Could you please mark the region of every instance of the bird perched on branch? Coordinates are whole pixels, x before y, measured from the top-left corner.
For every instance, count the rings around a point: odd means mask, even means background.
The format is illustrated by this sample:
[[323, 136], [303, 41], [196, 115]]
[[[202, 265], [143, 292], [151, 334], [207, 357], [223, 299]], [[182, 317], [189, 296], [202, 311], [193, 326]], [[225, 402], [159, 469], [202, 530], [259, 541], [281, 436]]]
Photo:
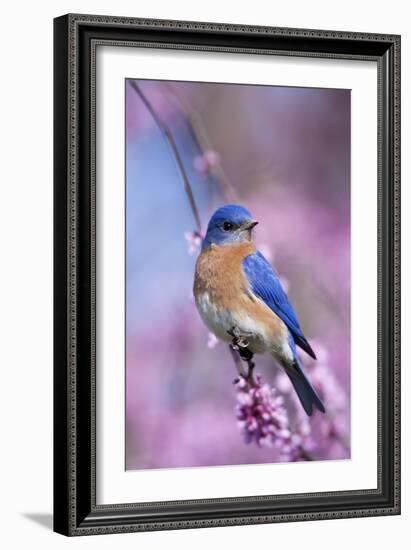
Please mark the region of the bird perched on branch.
[[324, 405], [304, 373], [297, 352], [297, 345], [315, 360], [315, 354], [302, 331], [293, 308], [272, 266], [256, 248], [253, 242], [253, 228], [259, 223], [252, 219], [250, 212], [244, 207], [236, 205], [226, 205], [215, 212], [209, 222], [206, 235], [202, 244], [202, 249], [196, 263], [194, 286], [194, 294], [197, 308], [205, 324], [216, 337], [231, 344], [235, 340], [248, 349], [248, 353], [270, 353], [280, 364], [288, 375], [306, 413], [311, 417], [314, 407], [325, 413]]

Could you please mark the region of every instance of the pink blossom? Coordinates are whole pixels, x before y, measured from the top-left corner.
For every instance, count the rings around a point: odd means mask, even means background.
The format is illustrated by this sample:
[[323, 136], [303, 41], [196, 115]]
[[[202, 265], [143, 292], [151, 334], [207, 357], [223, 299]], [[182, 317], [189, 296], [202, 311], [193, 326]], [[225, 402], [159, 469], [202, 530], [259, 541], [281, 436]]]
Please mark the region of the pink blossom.
[[185, 231], [184, 236], [188, 244], [188, 253], [191, 255], [197, 253], [200, 248], [202, 243], [203, 237], [199, 232], [195, 231], [190, 231], [192, 232], [186, 232]]
[[219, 340], [217, 338], [213, 333], [209, 332], [208, 334], [207, 347], [209, 349], [213, 349], [219, 344]]
[[279, 450], [282, 457], [286, 460], [295, 455], [299, 446], [300, 440], [294, 437], [290, 430], [288, 415], [284, 405], [283, 397], [277, 394], [276, 390], [267, 384], [263, 384], [261, 377], [257, 376], [255, 381], [251, 382], [242, 377], [236, 381], [237, 395], [236, 415], [239, 427], [244, 437], [246, 443], [254, 442], [260, 447], [275, 447]]
[[220, 156], [216, 151], [210, 150], [204, 152], [202, 155], [195, 156], [193, 163], [196, 170], [203, 178], [207, 178], [215, 169], [220, 163]]

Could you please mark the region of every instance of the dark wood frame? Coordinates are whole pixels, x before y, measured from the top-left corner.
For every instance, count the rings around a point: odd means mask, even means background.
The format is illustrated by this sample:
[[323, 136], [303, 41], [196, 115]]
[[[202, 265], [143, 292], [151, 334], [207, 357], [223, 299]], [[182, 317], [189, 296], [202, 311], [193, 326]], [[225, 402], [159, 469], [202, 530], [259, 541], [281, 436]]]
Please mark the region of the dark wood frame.
[[[81, 15], [65, 15], [54, 20], [54, 176], [55, 300], [54, 373], [54, 530], [65, 535], [76, 535], [231, 525], [396, 514], [400, 513], [400, 152], [400, 36], [389, 35], [277, 28]], [[100, 44], [171, 48], [311, 57], [345, 58], [376, 61], [378, 65], [378, 224], [378, 424], [378, 488], [374, 490], [359, 490], [325, 493], [233, 498], [140, 504], [96, 505], [95, 444], [95, 240], [95, 51]]]

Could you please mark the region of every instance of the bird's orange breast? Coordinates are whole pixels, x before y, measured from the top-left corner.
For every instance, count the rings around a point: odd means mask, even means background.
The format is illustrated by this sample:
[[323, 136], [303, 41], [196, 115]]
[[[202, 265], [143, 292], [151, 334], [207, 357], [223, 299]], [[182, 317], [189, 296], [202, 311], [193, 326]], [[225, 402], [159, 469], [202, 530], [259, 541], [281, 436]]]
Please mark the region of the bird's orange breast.
[[202, 252], [198, 258], [196, 264], [194, 287], [194, 295], [197, 296], [206, 292], [209, 294], [210, 300], [222, 308], [227, 309], [237, 308], [239, 298], [241, 301], [241, 296], [249, 294], [249, 286], [242, 268], [243, 259], [256, 251], [255, 246], [250, 242], [236, 244], [219, 246], [213, 244]]

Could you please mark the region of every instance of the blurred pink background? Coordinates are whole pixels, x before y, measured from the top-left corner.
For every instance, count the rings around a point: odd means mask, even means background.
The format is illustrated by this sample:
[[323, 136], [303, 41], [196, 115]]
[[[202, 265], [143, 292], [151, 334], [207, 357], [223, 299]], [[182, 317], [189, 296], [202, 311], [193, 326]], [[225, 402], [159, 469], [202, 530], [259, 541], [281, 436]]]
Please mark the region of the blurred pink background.
[[[224, 190], [231, 185], [237, 201], [247, 207], [259, 222], [256, 233], [256, 244], [275, 267], [297, 313], [300, 323], [319, 359], [315, 362], [300, 352], [306, 372], [324, 400], [327, 415], [316, 412], [310, 420], [302, 415], [279, 368], [270, 357], [256, 356], [256, 371], [283, 396], [292, 431], [299, 437], [311, 460], [350, 458], [350, 90], [338, 90], [176, 82], [136, 81], [163, 121], [171, 128], [187, 171], [201, 215], [203, 231], [213, 210], [225, 203]], [[134, 469], [267, 463], [298, 459], [280, 448], [246, 444], [236, 417], [236, 371], [227, 346], [211, 339], [196, 310], [191, 293], [198, 241], [192, 233], [196, 228], [177, 167], [166, 140], [135, 90], [126, 80], [126, 351], [126, 469]]]

